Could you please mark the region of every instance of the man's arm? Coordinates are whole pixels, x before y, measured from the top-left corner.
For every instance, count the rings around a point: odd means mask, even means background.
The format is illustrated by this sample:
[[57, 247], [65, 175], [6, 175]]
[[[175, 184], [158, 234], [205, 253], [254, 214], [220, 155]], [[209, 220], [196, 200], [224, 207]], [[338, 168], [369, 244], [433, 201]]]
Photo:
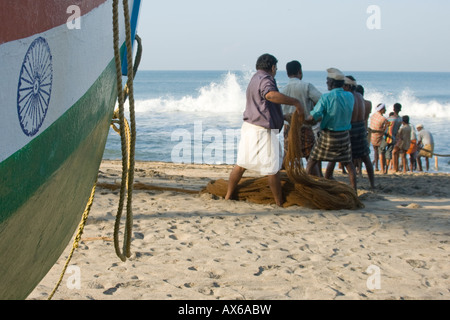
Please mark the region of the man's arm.
[[324, 97], [325, 96], [321, 96], [319, 100], [316, 104], [311, 112], [309, 117], [306, 119], [305, 119], [307, 123], [309, 123], [313, 125], [317, 123], [318, 121], [322, 120], [325, 106]]
[[304, 108], [300, 101], [294, 98], [292, 98], [277, 91], [271, 91], [266, 94], [265, 99], [266, 99], [271, 102], [278, 104], [282, 104], [291, 105], [295, 106], [299, 115], [304, 115]]
[[312, 100], [314, 104], [317, 104], [322, 94], [314, 85], [310, 84], [308, 86], [308, 95], [311, 100]]
[[418, 131], [417, 136], [417, 143], [419, 146], [422, 145], [422, 141], [423, 137], [420, 131], [419, 133]]

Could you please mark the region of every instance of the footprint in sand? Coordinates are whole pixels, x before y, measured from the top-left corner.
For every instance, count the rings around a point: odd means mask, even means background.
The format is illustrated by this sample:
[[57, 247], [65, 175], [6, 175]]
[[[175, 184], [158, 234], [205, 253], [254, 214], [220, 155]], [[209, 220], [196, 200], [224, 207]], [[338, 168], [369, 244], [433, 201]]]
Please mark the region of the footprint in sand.
[[406, 260], [407, 263], [414, 268], [426, 268], [426, 262], [422, 260], [408, 259], [410, 260]]

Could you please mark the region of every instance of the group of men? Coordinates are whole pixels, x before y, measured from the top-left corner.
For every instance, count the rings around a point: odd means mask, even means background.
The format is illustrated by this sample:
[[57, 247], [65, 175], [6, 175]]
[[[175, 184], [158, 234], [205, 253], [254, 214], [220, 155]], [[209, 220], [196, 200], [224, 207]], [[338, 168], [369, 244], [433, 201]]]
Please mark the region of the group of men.
[[[417, 167], [419, 171], [423, 171], [422, 166], [421, 157], [425, 157], [427, 172], [429, 169], [429, 159], [433, 156], [434, 148], [434, 142], [432, 134], [427, 130], [425, 130], [422, 124], [416, 126], [418, 132], [417, 134], [409, 122], [409, 116], [406, 115], [402, 117], [399, 114], [402, 108], [401, 103], [395, 103], [392, 111], [387, 118], [383, 117], [386, 112], [386, 106], [383, 102], [376, 106], [376, 112], [370, 117], [370, 140], [374, 150], [374, 160], [375, 170], [378, 170], [378, 163], [380, 162], [383, 174], [387, 174], [390, 168], [395, 172], [399, 172], [399, 158], [401, 158], [401, 163], [403, 167], [403, 172], [412, 171]], [[410, 164], [408, 167], [407, 155], [410, 155]]]
[[[280, 142], [277, 136], [285, 123], [289, 124], [291, 115], [295, 111], [306, 120], [301, 130], [302, 152], [307, 161], [306, 172], [312, 175], [321, 175], [320, 165], [322, 161], [329, 162], [324, 177], [331, 180], [336, 162], [341, 163], [348, 171], [351, 187], [357, 189], [355, 164], [365, 163], [371, 187], [374, 187], [374, 171], [369, 156], [369, 146], [367, 138], [367, 121], [368, 115], [366, 102], [361, 93], [357, 92], [357, 83], [353, 77], [344, 75], [341, 71], [335, 68], [327, 69], [327, 84], [329, 92], [321, 94], [314, 86], [302, 80], [303, 75], [301, 65], [298, 61], [289, 62], [286, 67], [289, 78], [289, 84], [280, 92], [275, 81], [278, 60], [272, 55], [264, 54], [257, 59], [256, 72], [249, 83], [246, 94], [246, 102], [236, 164], [230, 175], [227, 193], [224, 199], [231, 199], [241, 178], [247, 169], [257, 171], [263, 175], [267, 175], [269, 185], [277, 205], [282, 206], [283, 202], [280, 176], [283, 160]], [[287, 124], [285, 131], [290, 130]]]

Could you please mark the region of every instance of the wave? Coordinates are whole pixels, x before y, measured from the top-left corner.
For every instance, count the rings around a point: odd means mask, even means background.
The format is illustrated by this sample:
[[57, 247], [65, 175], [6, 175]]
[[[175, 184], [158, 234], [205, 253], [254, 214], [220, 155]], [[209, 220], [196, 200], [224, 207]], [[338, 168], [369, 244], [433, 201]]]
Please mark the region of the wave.
[[407, 115], [416, 118], [450, 118], [450, 102], [439, 102], [434, 99], [426, 100], [422, 100], [417, 97], [414, 91], [408, 88], [406, 88], [397, 93], [385, 93], [374, 91], [365, 94], [365, 99], [372, 101], [373, 106], [372, 111], [374, 112], [376, 106], [380, 103], [385, 103], [387, 107], [387, 111], [385, 116], [387, 116], [389, 112], [393, 111], [393, 105], [398, 102], [402, 105], [401, 115]]
[[136, 100], [136, 112], [189, 112], [200, 112], [209, 114], [222, 113], [229, 113], [242, 112], [245, 108], [245, 88], [242, 84], [243, 78], [230, 72], [225, 75], [221, 81], [217, 82], [213, 82], [207, 86], [200, 88], [197, 95], [186, 95], [180, 98], [175, 98], [170, 96], [166, 97], [161, 97], [153, 99]]
[[[197, 90], [196, 94], [188, 94], [181, 97], [165, 96], [149, 99], [136, 99], [136, 112], [147, 113], [161, 113], [172, 112], [195, 113], [203, 115], [208, 115], [234, 113], [241, 113], [244, 111], [246, 102], [246, 87], [253, 73], [252, 71], [235, 73], [233, 72], [228, 72], [219, 80]], [[425, 99], [420, 97], [412, 90], [408, 88], [400, 88], [399, 90], [382, 92], [377, 90], [366, 90], [365, 99], [372, 101], [374, 111], [376, 106], [380, 103], [385, 103], [387, 107], [387, 115], [392, 109], [394, 103], [398, 102], [402, 104], [402, 110], [401, 114], [416, 118], [450, 118], [450, 101], [438, 101], [432, 98]]]

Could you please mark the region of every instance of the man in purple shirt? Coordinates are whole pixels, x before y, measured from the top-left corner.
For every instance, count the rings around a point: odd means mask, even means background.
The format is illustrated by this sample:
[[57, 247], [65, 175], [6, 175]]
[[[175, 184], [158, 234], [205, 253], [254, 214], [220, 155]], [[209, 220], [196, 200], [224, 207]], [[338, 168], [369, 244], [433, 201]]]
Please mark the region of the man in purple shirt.
[[279, 92], [276, 82], [274, 78], [277, 71], [277, 59], [273, 56], [269, 54], [264, 54], [258, 58], [256, 65], [257, 71], [251, 80], [248, 86], [246, 96], [247, 101], [243, 119], [244, 121], [241, 130], [241, 138], [238, 151], [237, 162], [230, 175], [227, 193], [225, 197], [226, 200], [231, 199], [236, 188], [244, 173], [247, 169], [257, 171], [263, 175], [267, 175], [269, 186], [274, 196], [275, 201], [278, 206], [282, 206], [283, 200], [280, 177], [279, 173], [282, 163], [282, 150], [277, 135], [283, 127], [283, 116], [281, 104], [294, 105], [300, 115], [303, 115], [303, 107], [299, 100], [287, 96]]

